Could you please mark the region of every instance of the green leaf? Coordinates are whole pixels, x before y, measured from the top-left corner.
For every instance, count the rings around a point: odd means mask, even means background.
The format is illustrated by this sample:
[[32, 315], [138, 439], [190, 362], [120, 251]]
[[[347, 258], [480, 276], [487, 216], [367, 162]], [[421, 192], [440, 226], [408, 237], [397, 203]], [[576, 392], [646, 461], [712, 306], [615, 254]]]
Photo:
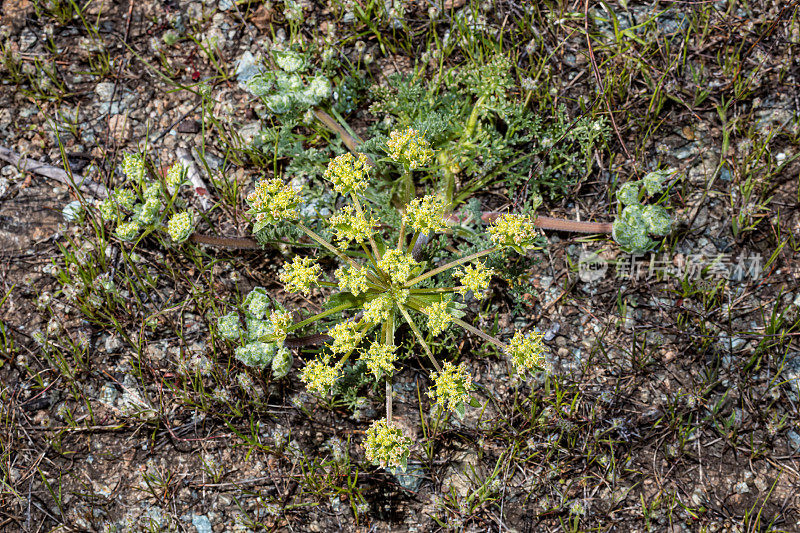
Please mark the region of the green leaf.
[[466, 405], [464, 402], [460, 402], [453, 408], [453, 412], [457, 415], [460, 420], [463, 420], [465, 416], [466, 412]]
[[362, 296], [356, 297], [352, 295], [352, 293], [342, 291], [331, 295], [325, 303], [323, 308], [328, 309], [333, 308], [347, 303], [350, 307], [361, 307], [366, 299]]

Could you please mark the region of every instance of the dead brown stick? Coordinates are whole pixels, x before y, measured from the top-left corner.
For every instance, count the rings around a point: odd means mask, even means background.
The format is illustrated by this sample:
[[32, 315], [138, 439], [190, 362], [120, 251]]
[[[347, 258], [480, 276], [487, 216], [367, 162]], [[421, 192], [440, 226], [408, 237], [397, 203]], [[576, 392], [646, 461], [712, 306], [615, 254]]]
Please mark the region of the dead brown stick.
[[20, 170], [35, 173], [53, 179], [73, 188], [77, 187], [79, 189], [100, 198], [108, 198], [108, 189], [102, 184], [94, 182], [78, 174], [68, 173], [61, 169], [41, 162], [36, 160], [24, 157], [7, 148], [0, 146], [0, 159], [14, 165]]

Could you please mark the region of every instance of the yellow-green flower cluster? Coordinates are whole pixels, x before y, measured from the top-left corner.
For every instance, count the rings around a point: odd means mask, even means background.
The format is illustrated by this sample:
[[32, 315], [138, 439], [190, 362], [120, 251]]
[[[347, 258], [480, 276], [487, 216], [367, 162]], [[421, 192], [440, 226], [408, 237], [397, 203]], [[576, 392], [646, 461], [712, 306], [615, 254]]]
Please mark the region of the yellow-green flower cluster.
[[161, 203], [158, 198], [147, 198], [145, 202], [134, 207], [134, 219], [142, 225], [149, 225], [155, 222], [159, 214]]
[[390, 294], [384, 293], [363, 304], [363, 308], [364, 312], [363, 317], [364, 322], [378, 324], [388, 319], [394, 304]]
[[441, 196], [427, 195], [420, 198], [413, 199], [406, 207], [406, 211], [403, 217], [404, 222], [418, 232], [440, 231], [448, 228], [443, 219], [447, 205], [445, 200]]
[[368, 291], [367, 276], [367, 271], [366, 267], [347, 266], [348, 267], [341, 267], [335, 271], [335, 275], [338, 280], [338, 285], [341, 290], [349, 291], [353, 296], [357, 296], [362, 293]]
[[515, 214], [503, 214], [495, 220], [494, 224], [488, 228], [493, 242], [499, 246], [510, 247], [520, 253], [524, 253], [524, 249], [532, 247], [535, 245], [538, 235], [538, 231], [533, 223], [529, 218]]
[[130, 222], [123, 223], [117, 226], [116, 231], [116, 235], [120, 240], [129, 242], [135, 240], [139, 233], [141, 228], [138, 222], [134, 221], [128, 221]]
[[406, 469], [408, 457], [413, 440], [405, 436], [400, 428], [394, 424], [384, 419], [374, 422], [366, 432], [366, 438], [364, 445], [367, 459], [374, 464], [384, 467], [390, 467]]
[[389, 155], [391, 159], [405, 165], [412, 170], [426, 165], [433, 158], [434, 153], [429, 144], [419, 132], [411, 127], [404, 131], [395, 130], [390, 133], [390, 138], [387, 142], [387, 146], [389, 150]]
[[177, 161], [169, 168], [166, 174], [166, 184], [169, 191], [173, 192], [184, 182], [186, 175], [186, 168], [181, 161]]
[[410, 277], [412, 268], [418, 264], [411, 255], [398, 249], [394, 249], [386, 252], [377, 264], [378, 268], [390, 276], [392, 281], [399, 284], [405, 283]]
[[378, 221], [371, 217], [368, 221], [362, 212], [354, 212], [353, 206], [343, 206], [342, 211], [330, 217], [330, 223], [331, 227], [336, 233], [335, 238], [345, 244], [355, 241], [360, 244], [366, 241]]
[[143, 188], [143, 197], [146, 203], [152, 200], [159, 200], [162, 194], [162, 188], [161, 183], [157, 182], [148, 182]]
[[462, 417], [465, 410], [465, 404], [470, 401], [470, 393], [473, 389], [472, 380], [464, 363], [458, 366], [456, 366], [449, 362], [444, 362], [441, 372], [433, 372], [431, 376], [435, 383], [434, 388], [429, 391], [428, 395], [438, 403]]
[[545, 348], [543, 342], [543, 334], [535, 331], [525, 335], [517, 331], [509, 343], [506, 349], [506, 353], [510, 356], [513, 364], [518, 372], [522, 373], [527, 370], [531, 371], [545, 369]]
[[130, 180], [139, 181], [144, 178], [145, 168], [143, 158], [138, 154], [134, 154], [126, 153], [123, 158], [122, 167], [123, 172]]
[[271, 312], [269, 321], [272, 323], [273, 334], [278, 342], [282, 343], [286, 339], [288, 327], [292, 325], [293, 322], [292, 315], [289, 311], [284, 311], [276, 310]]
[[188, 239], [194, 228], [194, 218], [191, 212], [185, 211], [173, 215], [169, 221], [167, 226], [168, 232], [173, 241], [177, 243], [181, 243]]
[[482, 262], [478, 261], [473, 265], [467, 265], [463, 268], [453, 273], [454, 277], [461, 278], [462, 286], [456, 289], [463, 297], [468, 291], [472, 291], [477, 298], [482, 297], [487, 291], [491, 278], [495, 274], [494, 269], [487, 268]]
[[447, 308], [450, 302], [450, 297], [437, 302], [435, 302], [421, 311], [428, 316], [428, 327], [432, 335], [437, 335], [443, 332], [449, 325], [454, 318], [448, 313]]
[[383, 375], [392, 376], [395, 370], [394, 363], [397, 359], [396, 351], [398, 347], [393, 344], [385, 344], [374, 342], [366, 352], [362, 352], [360, 359], [364, 361], [369, 371], [372, 372], [376, 380], [380, 379]]
[[102, 220], [106, 221], [110, 221], [116, 219], [116, 209], [114, 201], [110, 198], [107, 198], [98, 204], [98, 209]]
[[133, 208], [136, 201], [136, 196], [133, 190], [129, 189], [115, 189], [114, 194], [114, 201], [123, 209], [130, 212]]
[[329, 335], [333, 336], [333, 343], [329, 345], [332, 353], [348, 353], [354, 350], [364, 335], [357, 330], [357, 323], [348, 321], [338, 324], [329, 331]]
[[343, 195], [347, 195], [351, 193], [358, 194], [362, 192], [367, 188], [368, 182], [367, 176], [370, 168], [366, 155], [359, 153], [357, 159], [349, 152], [333, 158], [329, 164], [323, 176], [333, 183], [335, 191]]
[[309, 391], [321, 395], [326, 395], [335, 383], [338, 376], [338, 367], [330, 364], [330, 357], [327, 356], [320, 359], [316, 359], [307, 363], [301, 372], [300, 378], [306, 385]]
[[279, 279], [286, 285], [286, 289], [293, 292], [301, 292], [305, 294], [310, 294], [310, 289], [311, 285], [317, 282], [321, 272], [321, 268], [313, 259], [306, 257], [295, 256], [292, 262], [285, 265], [283, 270], [279, 275]]
[[295, 220], [298, 216], [297, 207], [300, 201], [299, 197], [292, 187], [284, 184], [280, 178], [261, 180], [256, 184], [256, 189], [246, 198], [251, 208], [250, 212], [255, 215], [256, 221], [266, 223], [285, 220]]

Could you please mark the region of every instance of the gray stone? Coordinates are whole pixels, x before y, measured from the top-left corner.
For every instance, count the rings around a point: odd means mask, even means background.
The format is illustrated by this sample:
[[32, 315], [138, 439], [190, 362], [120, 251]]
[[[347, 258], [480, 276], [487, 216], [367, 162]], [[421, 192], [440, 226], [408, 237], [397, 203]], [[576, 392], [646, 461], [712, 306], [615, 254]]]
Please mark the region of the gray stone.
[[795, 402], [800, 401], [800, 354], [795, 352], [791, 358], [788, 357], [782, 373], [782, 378], [786, 393]]
[[399, 485], [410, 492], [416, 492], [419, 488], [426, 475], [422, 466], [418, 464], [408, 464], [407, 468], [405, 472], [399, 469], [393, 472], [392, 472], [397, 480]]
[[793, 430], [788, 430], [787, 435], [788, 441], [791, 447], [795, 452], [800, 451], [800, 434], [799, 434]]
[[261, 71], [259, 58], [255, 56], [249, 51], [245, 51], [239, 59], [237, 63], [236, 72], [237, 81], [242, 84], [250, 80]]

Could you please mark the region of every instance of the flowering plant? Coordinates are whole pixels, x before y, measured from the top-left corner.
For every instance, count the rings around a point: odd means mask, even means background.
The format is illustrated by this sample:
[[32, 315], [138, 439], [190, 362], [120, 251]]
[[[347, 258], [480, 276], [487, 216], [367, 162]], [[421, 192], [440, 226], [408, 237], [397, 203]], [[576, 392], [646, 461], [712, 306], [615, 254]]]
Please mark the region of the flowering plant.
[[[348, 202], [329, 222], [333, 239], [327, 240], [304, 224], [298, 215], [299, 192], [275, 179], [260, 182], [248, 199], [255, 229], [280, 221], [292, 224], [340, 260], [340, 265], [331, 281], [323, 279], [323, 269], [313, 258], [297, 256], [285, 265], [280, 277], [287, 290], [309, 294], [316, 288], [332, 289], [325, 311], [291, 325], [286, 315], [271, 315], [262, 333], [250, 334], [249, 346], [254, 345], [253, 350], [273, 354], [282, 349], [287, 334], [329, 316], [342, 315], [342, 321], [328, 331], [330, 342], [324, 352], [305, 364], [300, 377], [311, 393], [328, 395], [342, 374], [343, 366], [351, 357], [363, 361], [373, 379], [386, 381], [386, 418], [373, 424], [367, 434], [366, 448], [369, 459], [377, 464], [404, 468], [411, 442], [392, 421], [392, 380], [400, 354], [397, 341], [398, 329], [404, 321], [436, 371], [431, 374], [435, 384], [430, 395], [442, 407], [463, 418], [474, 386], [465, 365], [439, 364], [418, 324], [424, 320], [430, 335], [439, 335], [452, 325], [457, 325], [500, 348], [519, 372], [544, 368], [542, 336], [515, 336], [513, 343], [506, 344], [465, 322], [457, 298], [471, 293], [478, 297], [485, 297], [493, 272], [479, 259], [507, 248], [520, 253], [537, 246], [538, 232], [529, 218], [512, 214], [502, 215], [490, 229], [492, 246], [463, 256], [435, 268], [412, 253], [421, 236], [447, 229], [446, 218], [447, 201], [435, 195], [428, 195], [408, 201], [402, 215], [397, 243], [383, 240], [380, 224], [364, 195], [372, 170], [363, 154], [352, 155], [348, 153], [331, 159], [325, 176]], [[391, 159], [404, 166], [406, 172], [423, 164], [434, 155], [418, 131], [392, 133], [388, 148]], [[431, 287], [431, 278], [450, 270], [461, 283], [453, 286]], [[230, 326], [230, 336], [242, 335], [238, 322], [222, 317], [219, 329]], [[259, 308], [255, 314], [261, 320], [267, 315]], [[252, 360], [262, 366], [264, 358], [256, 357]], [[249, 365], [248, 358], [236, 356]]]
[[164, 226], [163, 222], [166, 213], [174, 209], [177, 198], [177, 192], [181, 185], [186, 182], [186, 170], [181, 162], [177, 162], [168, 169], [163, 182], [148, 179], [144, 159], [141, 154], [128, 154], [123, 157], [122, 170], [128, 180], [129, 187], [113, 189], [107, 198], [99, 202], [97, 206], [101, 220], [117, 223], [115, 234], [121, 241], [134, 242], [147, 232], [157, 229], [165, 229], [174, 243], [185, 242], [194, 231], [195, 217], [191, 210], [175, 212]]

